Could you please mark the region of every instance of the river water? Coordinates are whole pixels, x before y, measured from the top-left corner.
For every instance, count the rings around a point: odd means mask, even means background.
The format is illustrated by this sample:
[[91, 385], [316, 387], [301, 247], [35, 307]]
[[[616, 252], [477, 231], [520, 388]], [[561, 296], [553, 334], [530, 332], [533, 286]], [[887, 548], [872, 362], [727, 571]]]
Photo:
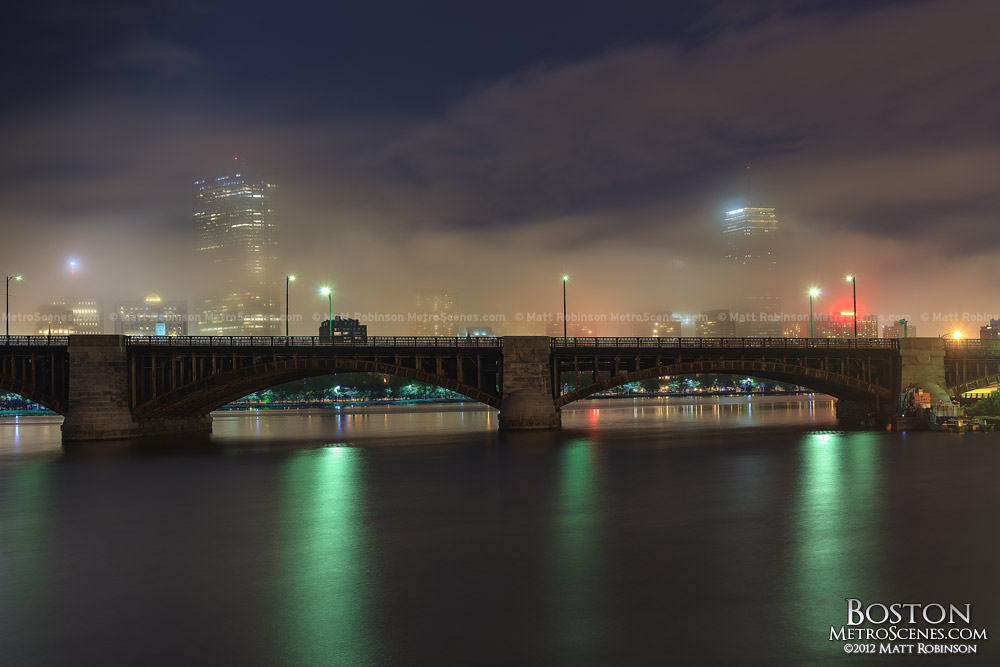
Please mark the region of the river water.
[[[497, 434], [495, 412], [468, 405], [272, 412], [217, 412], [211, 437], [65, 451], [59, 445], [59, 418], [0, 419], [0, 665], [678, 665], [998, 664], [1000, 621], [1000, 434], [838, 432], [831, 401], [823, 397], [586, 400], [565, 408], [562, 432]], [[971, 622], [956, 626], [986, 629], [992, 641], [874, 642], [870, 644], [974, 644], [977, 655], [845, 655], [843, 641], [830, 641], [830, 630], [848, 624], [847, 597], [873, 603], [971, 604]]]

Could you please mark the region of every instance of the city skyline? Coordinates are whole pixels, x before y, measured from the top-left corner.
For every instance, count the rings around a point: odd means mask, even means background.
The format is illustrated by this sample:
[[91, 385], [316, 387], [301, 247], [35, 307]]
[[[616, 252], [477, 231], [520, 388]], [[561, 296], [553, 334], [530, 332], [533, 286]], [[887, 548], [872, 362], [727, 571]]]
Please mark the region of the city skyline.
[[1000, 616], [995, 511], [1000, 505], [1000, 296], [996, 288], [1000, 93], [997, 0], [661, 0], [657, 2], [332, 0], [42, 0], [7, 8], [0, 74], [0, 267], [7, 281], [0, 365], [0, 654], [12, 665], [779, 665], [835, 665], [875, 661], [952, 665], [957, 655], [987, 658]]
[[[518, 31], [524, 7], [514, 4], [503, 18], [462, 14], [478, 38], [435, 21], [433, 12], [396, 25], [362, 7], [332, 23], [343, 41], [312, 41], [296, 31], [313, 29], [276, 18], [267, 47], [238, 66], [226, 67], [226, 42], [189, 28], [192, 14], [220, 15], [224, 6], [176, 8], [166, 17], [149, 8], [36, 16], [26, 7], [28, 25], [76, 53], [71, 63], [42, 60], [4, 74], [10, 98], [0, 126], [5, 145], [0, 217], [5, 233], [0, 265], [26, 276], [11, 294], [18, 311], [66, 297], [67, 259], [82, 260], [76, 279], [104, 306], [154, 292], [181, 296], [194, 307], [204, 276], [189, 270], [191, 180], [231, 169], [234, 155], [283, 184], [279, 270], [304, 276], [292, 289], [292, 305], [308, 315], [323, 308], [313, 289], [332, 284], [337, 312], [405, 312], [410, 301], [401, 283], [459, 290], [464, 303], [498, 312], [558, 311], [562, 273], [570, 273], [572, 307], [592, 312], [640, 311], [659, 303], [691, 315], [727, 303], [735, 279], [721, 260], [717, 242], [725, 212], [747, 205], [746, 163], [753, 163], [750, 200], [778, 208], [785, 245], [779, 272], [782, 310], [801, 314], [810, 286], [825, 289], [817, 303], [835, 313], [847, 309], [839, 276], [857, 272], [861, 313], [930, 315], [920, 331], [936, 335], [955, 327], [950, 313], [984, 315], [964, 323], [972, 333], [1000, 309], [988, 287], [1000, 252], [989, 239], [996, 208], [989, 168], [1000, 148], [992, 123], [998, 103], [985, 84], [999, 63], [988, 28], [998, 11], [987, 2], [952, 3], [775, 4], [751, 9], [729, 3], [665, 4], [644, 17], [573, 12], [573, 32], [524, 36], [516, 53], [496, 47]], [[942, 33], [963, 35], [963, 49], [927, 51]], [[441, 53], [412, 49], [415, 27], [441, 44]], [[348, 69], [338, 59], [365, 53]], [[25, 48], [19, 37], [3, 48]], [[447, 55], [464, 48], [462, 63]], [[102, 34], [100, 46], [84, 34]]]

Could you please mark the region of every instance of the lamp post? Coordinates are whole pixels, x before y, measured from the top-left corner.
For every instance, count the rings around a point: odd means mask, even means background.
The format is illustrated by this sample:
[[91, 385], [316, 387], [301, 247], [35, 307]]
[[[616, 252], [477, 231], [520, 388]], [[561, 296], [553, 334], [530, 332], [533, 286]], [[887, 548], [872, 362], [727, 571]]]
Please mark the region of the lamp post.
[[564, 346], [568, 338], [567, 310], [566, 291], [566, 286], [568, 279], [568, 275], [564, 275], [562, 279], [563, 281], [563, 304], [564, 326]]
[[856, 288], [856, 275], [847, 275], [846, 280], [852, 283], [853, 293], [853, 304], [854, 326], [854, 337], [856, 340], [858, 336], [857, 325], [857, 311]]
[[328, 297], [329, 303], [329, 309], [328, 330], [332, 345], [334, 341], [333, 332], [332, 296], [332, 289], [328, 287], [324, 287], [320, 289], [320, 294]]
[[813, 298], [819, 295], [822, 292], [817, 288], [811, 288], [808, 292], [809, 297], [810, 313], [810, 338], [814, 338], [813, 311]]
[[289, 336], [289, 283], [295, 280], [295, 275], [286, 275], [286, 315], [285, 319], [286, 325], [286, 338], [290, 337]]
[[12, 280], [17, 281], [21, 281], [23, 277], [19, 274], [15, 275], [6, 275], [6, 295], [5, 318], [5, 324], [6, 344], [9, 344], [9, 330], [10, 310], [9, 306], [10, 284]]

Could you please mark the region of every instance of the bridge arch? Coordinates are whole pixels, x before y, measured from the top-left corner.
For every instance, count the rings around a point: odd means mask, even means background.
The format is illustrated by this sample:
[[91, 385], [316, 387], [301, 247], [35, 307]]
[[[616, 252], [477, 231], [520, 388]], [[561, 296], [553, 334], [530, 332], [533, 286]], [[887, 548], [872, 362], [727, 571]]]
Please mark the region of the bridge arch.
[[344, 358], [322, 358], [318, 359], [295, 359], [260, 363], [220, 373], [158, 396], [133, 408], [134, 417], [142, 419], [164, 419], [204, 415], [242, 397], [280, 384], [310, 377], [343, 373], [376, 373], [411, 379], [451, 390], [498, 409], [500, 405], [500, 397], [464, 383], [424, 371], [390, 364]]
[[23, 383], [11, 380], [5, 377], [0, 377], [0, 392], [16, 394], [27, 400], [42, 406], [59, 414], [65, 416], [66, 412], [66, 407], [63, 402]]
[[742, 374], [804, 386], [840, 399], [859, 400], [891, 399], [892, 391], [885, 387], [843, 374], [799, 365], [776, 362], [745, 360], [726, 360], [722, 359], [663, 365], [618, 375], [558, 396], [555, 400], [557, 409], [572, 402], [612, 388], [633, 382], [672, 375], [708, 373]]
[[1000, 375], [996, 374], [984, 376], [963, 382], [952, 387], [948, 387], [946, 391], [951, 395], [955, 397], [959, 397], [966, 392], [984, 388], [1000, 386]]

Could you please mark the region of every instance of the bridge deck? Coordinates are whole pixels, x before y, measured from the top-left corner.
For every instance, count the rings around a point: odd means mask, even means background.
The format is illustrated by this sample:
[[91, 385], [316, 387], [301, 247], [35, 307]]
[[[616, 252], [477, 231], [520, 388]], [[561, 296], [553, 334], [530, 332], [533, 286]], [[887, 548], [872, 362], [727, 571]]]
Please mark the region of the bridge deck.
[[[210, 347], [346, 347], [379, 348], [385, 347], [438, 348], [468, 347], [479, 348], [502, 348], [503, 337], [432, 337], [398, 336], [334, 337], [333, 342], [329, 337], [306, 336], [128, 336], [125, 341], [128, 346]], [[899, 349], [899, 341], [895, 339], [861, 338], [857, 339], [797, 338], [615, 337], [550, 337], [550, 343], [553, 348], [687, 348], [818, 349], [868, 349], [891, 350]]]
[[895, 350], [899, 349], [899, 341], [895, 339], [861, 338], [856, 339], [818, 338], [789, 338], [685, 337], [550, 337], [550, 343], [553, 348], [700, 348], [725, 349], [739, 348], [768, 349], [866, 349]]

